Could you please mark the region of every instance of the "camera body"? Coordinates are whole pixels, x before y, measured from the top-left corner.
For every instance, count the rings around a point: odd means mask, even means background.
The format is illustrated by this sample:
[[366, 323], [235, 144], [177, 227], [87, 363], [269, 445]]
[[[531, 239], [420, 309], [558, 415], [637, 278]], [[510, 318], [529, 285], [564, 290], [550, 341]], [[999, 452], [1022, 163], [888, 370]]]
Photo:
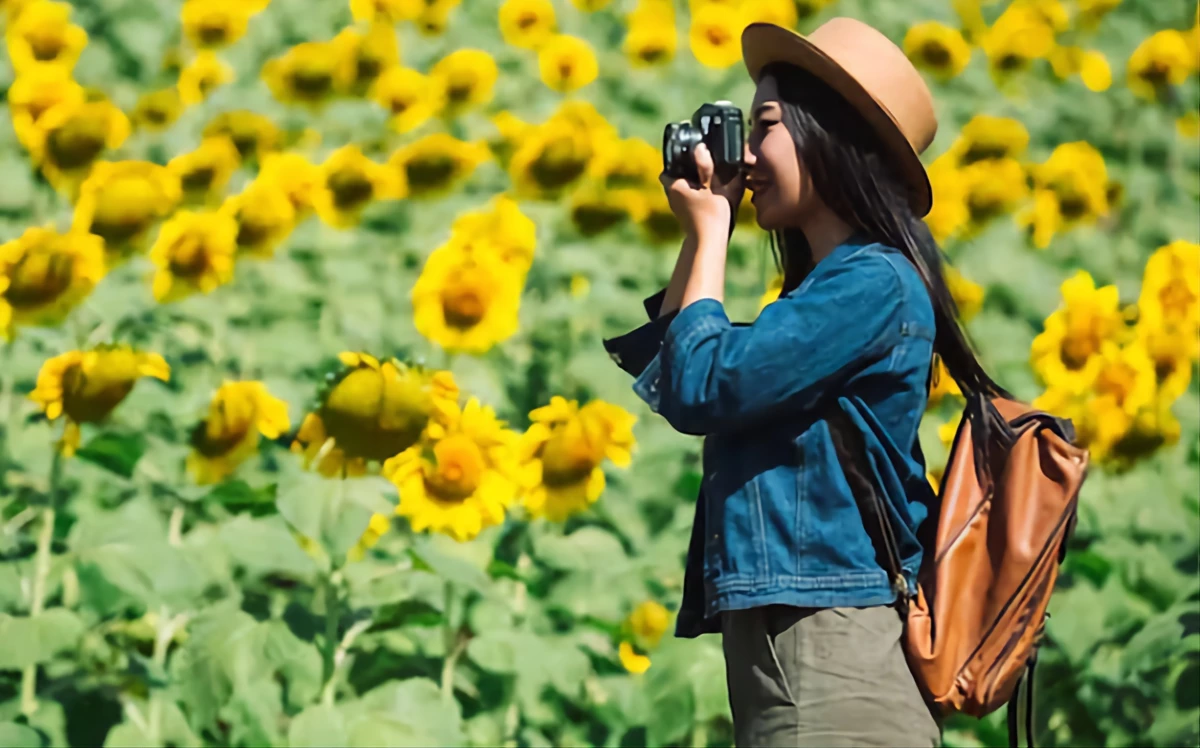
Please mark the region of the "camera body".
[[741, 168], [744, 144], [743, 115], [741, 110], [728, 101], [720, 101], [713, 103], [705, 103], [694, 113], [690, 121], [670, 123], [665, 127], [663, 139], [663, 161], [665, 174], [694, 181], [699, 180], [693, 153], [696, 145], [704, 143], [713, 159], [715, 176], [724, 183], [732, 180]]

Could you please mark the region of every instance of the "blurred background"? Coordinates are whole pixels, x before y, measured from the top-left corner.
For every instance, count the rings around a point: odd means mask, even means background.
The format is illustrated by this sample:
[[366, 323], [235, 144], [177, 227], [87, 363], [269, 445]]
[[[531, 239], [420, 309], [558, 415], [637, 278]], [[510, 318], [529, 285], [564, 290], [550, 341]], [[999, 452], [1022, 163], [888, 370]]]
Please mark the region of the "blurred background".
[[[642, 300], [667, 284], [681, 237], [658, 184], [662, 127], [719, 98], [747, 107], [754, 91], [740, 63], [740, 29], [766, 20], [807, 32], [835, 14], [866, 20], [901, 45], [930, 81], [941, 126], [926, 156], [936, 198], [927, 222], [947, 253], [955, 296], [985, 365], [1015, 395], [1073, 419], [1094, 460], [1039, 661], [1038, 740], [1047, 745], [1200, 745], [1200, 200], [1200, 16], [1192, 0], [75, 0], [2, 0], [0, 182], [0, 744], [12, 746], [732, 745], [719, 637], [677, 641], [672, 635], [700, 472], [698, 440], [677, 434], [645, 408], [600, 343], [645, 322]], [[751, 320], [780, 288], [768, 243], [746, 204], [730, 252], [726, 305], [734, 319]], [[920, 434], [936, 486], [963, 405], [948, 376], [940, 378]], [[1004, 714], [948, 721], [947, 746], [1005, 745]]]

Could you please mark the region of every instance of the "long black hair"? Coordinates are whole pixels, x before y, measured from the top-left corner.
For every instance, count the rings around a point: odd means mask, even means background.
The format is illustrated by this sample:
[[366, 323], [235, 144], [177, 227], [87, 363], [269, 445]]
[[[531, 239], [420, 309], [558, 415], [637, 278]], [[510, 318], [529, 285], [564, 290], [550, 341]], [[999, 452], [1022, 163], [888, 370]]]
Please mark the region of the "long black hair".
[[[778, 84], [782, 121], [795, 142], [798, 155], [822, 201], [842, 220], [871, 239], [900, 250], [918, 271], [931, 298], [936, 324], [934, 351], [966, 397], [966, 415], [971, 421], [973, 442], [977, 452], [976, 467], [987, 475], [990, 459], [981, 451], [999, 414], [988, 405], [991, 398], [1012, 396], [990, 377], [978, 360], [967, 335], [959, 323], [958, 309], [944, 277], [942, 252], [924, 222], [914, 214], [906, 195], [906, 186], [874, 131], [846, 100], [817, 77], [791, 64], [775, 63], [764, 69]], [[784, 290], [795, 288], [814, 266], [808, 240], [800, 229], [786, 229], [772, 233], [772, 245], [777, 265], [784, 275]]]

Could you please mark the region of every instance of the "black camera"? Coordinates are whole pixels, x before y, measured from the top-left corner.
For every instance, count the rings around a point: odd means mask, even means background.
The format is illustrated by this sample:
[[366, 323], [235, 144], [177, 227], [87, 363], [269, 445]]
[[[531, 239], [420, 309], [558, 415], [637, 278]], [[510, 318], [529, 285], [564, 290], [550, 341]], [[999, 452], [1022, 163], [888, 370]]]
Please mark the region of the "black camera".
[[715, 176], [722, 182], [730, 182], [742, 167], [744, 137], [742, 111], [727, 100], [704, 104], [695, 112], [690, 121], [669, 123], [664, 130], [663, 145], [663, 157], [664, 171], [671, 176], [695, 181], [699, 180], [693, 153], [696, 144], [704, 143], [713, 159]]

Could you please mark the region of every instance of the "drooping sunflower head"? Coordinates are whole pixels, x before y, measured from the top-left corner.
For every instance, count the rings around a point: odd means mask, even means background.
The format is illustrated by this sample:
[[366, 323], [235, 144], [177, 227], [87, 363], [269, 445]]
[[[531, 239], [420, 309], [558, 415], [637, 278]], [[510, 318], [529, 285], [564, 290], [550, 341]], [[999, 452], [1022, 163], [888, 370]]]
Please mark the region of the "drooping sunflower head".
[[471, 398], [464, 408], [453, 407], [444, 422], [432, 424], [417, 443], [385, 463], [382, 473], [397, 486], [400, 496], [397, 514], [407, 517], [414, 531], [443, 533], [461, 542], [473, 539], [485, 528], [503, 523], [506, 509], [517, 499], [515, 450], [519, 437], [496, 418], [492, 409]]
[[221, 113], [207, 124], [202, 134], [206, 138], [224, 136], [232, 141], [242, 161], [249, 163], [259, 161], [279, 147], [281, 136], [279, 128], [265, 115], [245, 110], [236, 110]]
[[453, 191], [472, 174], [477, 166], [487, 160], [490, 155], [485, 145], [462, 141], [446, 133], [433, 133], [396, 150], [389, 159], [389, 167], [399, 172], [402, 182], [407, 185], [408, 196], [412, 198], [424, 198], [441, 196]]
[[103, 242], [96, 236], [76, 231], [60, 234], [51, 228], [30, 227], [22, 236], [0, 246], [0, 336], [11, 337], [15, 325], [38, 325], [58, 324], [88, 294], [105, 274]]
[[447, 351], [482, 354], [518, 331], [518, 315], [523, 276], [504, 264], [494, 253], [483, 251], [466, 253], [454, 239], [432, 253], [413, 288], [414, 323], [421, 334]]
[[491, 101], [498, 76], [498, 68], [492, 56], [482, 50], [468, 48], [454, 51], [439, 60], [430, 71], [430, 76], [442, 92], [446, 114], [453, 115], [484, 105]]
[[71, 4], [39, 0], [28, 4], [8, 27], [5, 34], [9, 56], [16, 74], [22, 75], [39, 67], [57, 67], [67, 74], [73, 69], [88, 40], [86, 31], [70, 22]]
[[1195, 69], [1197, 64], [1185, 33], [1174, 29], [1159, 30], [1142, 42], [1131, 55], [1127, 64], [1127, 85], [1139, 97], [1149, 101], [1158, 101], [1164, 97], [1168, 88], [1182, 84]]
[[226, 47], [237, 41], [245, 34], [252, 11], [248, 5], [234, 0], [188, 0], [182, 5], [181, 18], [184, 36], [196, 49], [218, 49]]
[[741, 60], [740, 36], [746, 24], [740, 8], [736, 4], [722, 3], [706, 3], [692, 11], [689, 33], [689, 42], [692, 53], [697, 61], [707, 67], [721, 69], [727, 68]]
[[467, 211], [459, 215], [452, 225], [452, 231], [464, 252], [481, 252], [495, 255], [509, 268], [522, 275], [528, 271], [532, 264], [536, 248], [537, 228], [533, 220], [522, 212], [517, 201], [508, 195], [499, 195], [493, 199], [487, 209]]
[[595, 53], [586, 41], [578, 37], [557, 33], [539, 47], [538, 56], [539, 72], [542, 82], [552, 90], [561, 93], [571, 93], [593, 82], [598, 76], [599, 68]]
[[14, 130], [21, 145], [28, 149], [40, 139], [37, 124], [42, 115], [57, 105], [72, 102], [83, 103], [86, 97], [83, 88], [63, 69], [52, 66], [40, 66], [19, 76], [12, 84], [8, 91], [8, 103]]
[[130, 122], [121, 110], [107, 100], [93, 101], [71, 99], [56, 105], [43, 113], [36, 125], [36, 133], [29, 144], [31, 156], [48, 180], [60, 190], [73, 192], [87, 175], [94, 163], [105, 150], [119, 147], [130, 134]]
[[325, 476], [362, 475], [370, 462], [383, 462], [414, 445], [429, 425], [447, 418], [457, 406], [459, 389], [449, 371], [430, 371], [392, 359], [381, 360], [366, 353], [344, 352], [339, 357], [343, 368], [329, 376], [317, 399], [317, 406], [305, 417], [291, 449], [304, 455], [306, 466], [313, 466]]
[[411, 68], [393, 66], [384, 71], [375, 82], [370, 92], [371, 98], [381, 107], [390, 113], [389, 126], [397, 132], [404, 133], [412, 131], [440, 112], [444, 104], [444, 90], [433, 79]]
[[238, 226], [232, 216], [219, 210], [209, 211], [180, 210], [164, 223], [149, 256], [157, 269], [153, 281], [153, 293], [156, 300], [162, 303], [168, 303], [196, 293], [206, 294], [232, 279]]
[[65, 415], [68, 421], [61, 446], [65, 454], [72, 454], [79, 442], [78, 424], [101, 422], [129, 395], [138, 379], [147, 375], [167, 382], [170, 375], [170, 368], [159, 354], [141, 352], [124, 345], [104, 345], [85, 351], [71, 351], [47, 360], [39, 372], [35, 388], [29, 397], [40, 406], [48, 419], [53, 420]]
[[236, 245], [239, 255], [261, 258], [270, 258], [279, 244], [288, 237], [295, 225], [296, 211], [288, 196], [275, 182], [258, 179], [251, 183], [239, 194], [227, 199], [221, 210], [232, 216], [237, 225]]
[[286, 403], [272, 396], [262, 382], [254, 381], [224, 382], [211, 400], [206, 417], [197, 424], [192, 431], [190, 441], [192, 450], [187, 459], [187, 468], [197, 483], [203, 485], [221, 482], [257, 451], [260, 435], [268, 439], [276, 439], [290, 427]]
[[144, 248], [144, 239], [153, 225], [170, 214], [182, 197], [179, 177], [166, 167], [143, 161], [98, 162], [81, 186], [72, 229], [100, 236], [111, 262]]
[[384, 72], [399, 65], [400, 51], [394, 27], [390, 23], [380, 22], [371, 25], [364, 34], [353, 28], [346, 28], [335, 37], [331, 43], [339, 58], [338, 62], [344, 69], [338, 80], [346, 86], [340, 93], [357, 96], [365, 95]]
[[239, 154], [232, 140], [225, 135], [205, 137], [196, 150], [176, 156], [169, 161], [166, 168], [173, 174], [181, 186], [184, 200], [189, 206], [209, 206], [217, 204], [221, 201], [226, 186], [239, 165]]
[[154, 132], [164, 130], [174, 123], [183, 112], [183, 104], [177, 87], [169, 87], [143, 94], [139, 97], [132, 115], [133, 124], [140, 129]]
[[971, 48], [959, 30], [936, 21], [930, 21], [915, 24], [908, 29], [903, 42], [904, 51], [916, 66], [931, 73], [940, 79], [947, 80], [958, 76], [965, 68], [971, 58]]
[[313, 199], [314, 208], [322, 221], [335, 228], [346, 228], [356, 225], [366, 207], [374, 201], [400, 198], [407, 194], [402, 180], [403, 172], [375, 162], [363, 154], [359, 146], [351, 144], [342, 147], [332, 153], [320, 167], [320, 181]]
[[177, 85], [180, 98], [185, 107], [195, 106], [205, 101], [214, 90], [233, 81], [235, 77], [235, 70], [210, 50], [204, 50], [198, 54], [180, 70]]
[[295, 212], [295, 219], [297, 223], [311, 214], [316, 193], [322, 182], [321, 168], [313, 164], [301, 154], [292, 152], [269, 153], [263, 161], [256, 181], [266, 184], [271, 184], [288, 198]]
[[354, 67], [342, 64], [338, 47], [331, 42], [303, 42], [294, 46], [282, 55], [269, 61], [263, 66], [262, 75], [275, 99], [283, 103], [298, 104], [311, 108], [318, 109], [335, 97], [338, 92], [347, 88], [353, 79]]
[[628, 467], [635, 442], [632, 431], [636, 418], [618, 406], [597, 400], [580, 408], [577, 402], [554, 396], [549, 405], [536, 409], [529, 414], [532, 424], [523, 436], [521, 447], [522, 477], [526, 509], [535, 517], [546, 517], [553, 521], [562, 521], [572, 514], [584, 510], [598, 499], [604, 489], [605, 479], [601, 464], [605, 457], [619, 467]]
[[524, 49], [536, 49], [551, 36], [556, 26], [556, 16], [553, 4], [548, 0], [506, 0], [501, 5], [498, 12], [498, 19], [502, 37], [507, 44]]

